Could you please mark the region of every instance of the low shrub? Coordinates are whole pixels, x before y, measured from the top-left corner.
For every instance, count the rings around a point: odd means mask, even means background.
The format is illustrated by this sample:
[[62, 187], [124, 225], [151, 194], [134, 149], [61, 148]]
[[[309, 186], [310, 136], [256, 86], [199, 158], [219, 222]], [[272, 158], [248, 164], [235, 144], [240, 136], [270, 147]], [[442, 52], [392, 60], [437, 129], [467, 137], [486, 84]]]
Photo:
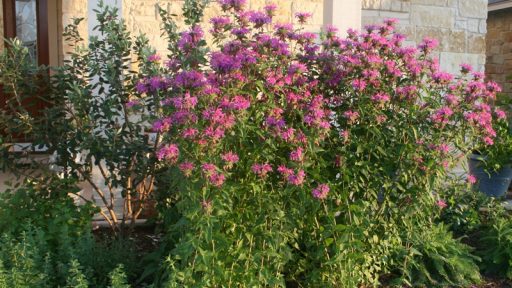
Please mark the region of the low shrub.
[[[75, 192], [77, 188], [72, 181], [51, 178], [29, 181], [15, 189], [2, 192], [0, 198], [0, 234], [0, 261], [2, 268], [1, 279], [8, 285], [3, 287], [65, 287], [65, 285], [76, 285], [84, 287], [107, 287], [112, 280], [119, 286], [128, 275], [134, 283], [141, 273], [141, 268], [137, 266], [137, 258], [140, 253], [136, 251], [133, 242], [129, 239], [105, 237], [99, 238], [92, 234], [91, 217], [97, 210], [90, 205], [77, 205], [68, 193]], [[113, 276], [109, 277], [111, 271]]]

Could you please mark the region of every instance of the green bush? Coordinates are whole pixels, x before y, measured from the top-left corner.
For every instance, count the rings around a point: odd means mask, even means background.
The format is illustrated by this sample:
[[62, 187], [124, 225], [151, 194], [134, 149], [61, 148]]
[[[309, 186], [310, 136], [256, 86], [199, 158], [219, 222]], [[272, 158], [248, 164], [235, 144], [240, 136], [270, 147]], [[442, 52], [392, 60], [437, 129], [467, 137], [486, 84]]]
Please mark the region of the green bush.
[[128, 268], [124, 272], [117, 268], [116, 280], [129, 275], [133, 281], [138, 277], [137, 263], [135, 249], [131, 241], [123, 238], [95, 237], [91, 230], [92, 215], [97, 210], [88, 205], [78, 206], [67, 193], [76, 192], [77, 188], [72, 181], [51, 178], [37, 181], [33, 180], [27, 182], [15, 189], [4, 191], [0, 196], [0, 251], [0, 260], [1, 265], [0, 283], [5, 282], [8, 287], [63, 287], [67, 285], [85, 285], [89, 284], [93, 287], [107, 287], [111, 281], [109, 275], [120, 264]]
[[487, 224], [485, 228], [481, 232], [479, 244], [479, 248], [480, 250], [478, 254], [482, 256], [482, 270], [486, 273], [496, 276], [505, 277], [512, 280], [512, 219], [509, 215], [508, 217], [496, 217], [492, 222]]

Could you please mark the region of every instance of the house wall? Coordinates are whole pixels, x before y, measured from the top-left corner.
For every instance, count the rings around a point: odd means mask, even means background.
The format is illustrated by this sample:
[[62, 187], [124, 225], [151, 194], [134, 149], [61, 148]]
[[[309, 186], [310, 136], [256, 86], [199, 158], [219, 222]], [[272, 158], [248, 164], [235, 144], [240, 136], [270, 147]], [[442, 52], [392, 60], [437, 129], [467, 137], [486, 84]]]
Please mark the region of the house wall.
[[378, 23], [387, 18], [395, 18], [399, 19], [398, 31], [408, 36], [408, 44], [415, 45], [425, 37], [430, 37], [438, 39], [440, 44], [435, 55], [440, 58], [441, 69], [454, 73], [459, 73], [459, 64], [466, 63], [473, 65], [475, 69], [483, 71], [485, 64], [485, 43], [487, 8], [487, 0], [362, 0], [363, 9], [362, 16], [363, 25]]
[[[161, 7], [175, 14], [180, 15], [182, 6], [184, 2], [183, 0], [122, 0], [123, 16], [130, 32], [135, 35], [142, 33], [147, 35], [152, 46], [155, 47], [158, 53], [165, 55], [166, 53], [167, 42], [160, 32], [161, 21], [158, 13], [157, 4]], [[297, 12], [312, 12], [313, 16], [309, 24], [305, 28], [309, 31], [318, 32], [324, 23], [324, 0], [282, 0], [278, 1], [262, 0], [248, 0], [248, 9], [260, 9], [268, 3], [274, 3], [278, 4], [278, 9], [274, 21], [284, 23], [293, 23], [295, 20], [293, 15]], [[216, 3], [211, 3], [207, 8], [204, 15], [203, 27], [209, 27], [208, 21], [212, 17], [223, 14], [220, 8]], [[179, 16], [178, 20], [182, 25], [183, 17]]]
[[[58, 26], [58, 35], [62, 35], [65, 27], [73, 23], [73, 18], [85, 18], [80, 24], [78, 29], [83, 39], [88, 39], [88, 0], [58, 0], [58, 12], [61, 16], [59, 25]], [[58, 37], [59, 45], [59, 58], [61, 62], [65, 55], [73, 50], [73, 49], [69, 44], [64, 42], [61, 36]]]
[[489, 17], [487, 23], [488, 30], [487, 39], [487, 56], [486, 73], [488, 78], [497, 82], [502, 86], [503, 92], [512, 97], [512, 8], [502, 10], [489, 12]]

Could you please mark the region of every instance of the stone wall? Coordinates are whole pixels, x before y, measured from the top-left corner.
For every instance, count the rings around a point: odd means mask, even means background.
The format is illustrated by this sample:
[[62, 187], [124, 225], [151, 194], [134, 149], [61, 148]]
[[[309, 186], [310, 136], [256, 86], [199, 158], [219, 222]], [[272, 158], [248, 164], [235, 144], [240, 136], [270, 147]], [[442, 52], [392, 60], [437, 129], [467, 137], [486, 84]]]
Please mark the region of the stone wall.
[[[143, 33], [148, 36], [151, 45], [157, 49], [158, 53], [165, 55], [166, 53], [167, 41], [161, 36], [160, 27], [161, 21], [158, 14], [157, 5], [180, 16], [182, 7], [184, 0], [123, 0], [122, 5], [123, 15], [129, 30], [135, 34]], [[306, 29], [310, 31], [318, 32], [323, 24], [323, 4], [324, 0], [282, 0], [278, 1], [262, 0], [248, 0], [248, 9], [260, 9], [267, 3], [276, 3], [279, 7], [275, 21], [283, 23], [290, 23], [295, 20], [293, 16], [296, 12], [303, 12], [304, 11], [313, 13], [313, 17]], [[211, 3], [205, 11], [205, 23], [209, 19], [222, 13], [219, 6], [215, 3]], [[184, 19], [178, 17], [179, 22]], [[202, 27], [209, 27], [208, 24]]]
[[512, 8], [503, 10], [490, 12], [487, 24], [488, 29], [487, 40], [487, 56], [486, 73], [488, 78], [497, 82], [502, 86], [503, 92], [512, 97]]
[[460, 63], [470, 63], [476, 70], [484, 71], [485, 59], [485, 41], [487, 10], [487, 0], [362, 0], [363, 6], [362, 25], [378, 23], [387, 18], [397, 18], [399, 22], [398, 31], [408, 36], [408, 44], [413, 45], [417, 44], [425, 37], [432, 37], [439, 40], [440, 45], [437, 51], [437, 55], [440, 59], [441, 68], [447, 72], [458, 73]]
[[59, 59], [63, 59], [64, 55], [69, 52], [71, 52], [72, 49], [68, 44], [63, 42], [62, 36], [61, 36], [66, 26], [73, 23], [73, 18], [84, 18], [79, 27], [79, 31], [82, 38], [86, 40], [88, 37], [88, 28], [87, 24], [88, 18], [88, 0], [60, 0], [58, 9], [59, 9], [61, 17], [61, 21], [58, 28], [59, 38], [59, 46], [61, 51], [59, 51]]

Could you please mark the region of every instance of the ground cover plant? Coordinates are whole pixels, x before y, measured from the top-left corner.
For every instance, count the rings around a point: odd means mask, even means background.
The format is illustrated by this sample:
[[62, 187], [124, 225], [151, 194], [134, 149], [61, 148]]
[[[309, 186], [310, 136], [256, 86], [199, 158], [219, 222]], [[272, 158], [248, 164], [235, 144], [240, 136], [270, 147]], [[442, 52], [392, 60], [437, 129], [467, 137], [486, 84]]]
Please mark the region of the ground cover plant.
[[[416, 47], [404, 46], [405, 36], [394, 32], [396, 21], [391, 19], [360, 31], [349, 30], [347, 38], [339, 38], [335, 27], [328, 27], [319, 36], [303, 29], [311, 14], [298, 12], [293, 24], [272, 22], [278, 6], [270, 4], [260, 11], [247, 11], [244, 0], [220, 0], [222, 14], [209, 20], [208, 27], [200, 24], [207, 1], [184, 1], [185, 29], [180, 29], [173, 16], [160, 8], [164, 32], [169, 42], [168, 56], [154, 54], [142, 37], [133, 40], [117, 17], [116, 10], [106, 7], [97, 13], [103, 38], [92, 39], [88, 48], [78, 45], [68, 61], [51, 79], [51, 106], [44, 110], [47, 121], [39, 121], [25, 113], [4, 113], [3, 131], [28, 134], [55, 153], [58, 177], [30, 177], [20, 189], [0, 202], [0, 211], [17, 219], [30, 215], [28, 223], [10, 226], [11, 218], [0, 219], [2, 235], [0, 281], [10, 287], [145, 287], [324, 287], [401, 286], [428, 287], [467, 286], [481, 282], [481, 273], [510, 268], [510, 230], [505, 212], [481, 214], [481, 206], [500, 212], [498, 206], [469, 194], [472, 177], [460, 180], [449, 171], [476, 147], [488, 147], [496, 141], [495, 120], [502, 114], [490, 105], [500, 88], [494, 83], [484, 81], [483, 75], [462, 64], [460, 77], [442, 72], [436, 59], [431, 56], [438, 42], [427, 38]], [[85, 180], [94, 185], [90, 172], [95, 165], [101, 169], [105, 188], [95, 187], [96, 193], [103, 194], [109, 220], [118, 237], [119, 220], [113, 214], [111, 193], [120, 188], [127, 198], [154, 193], [159, 214], [155, 222], [164, 235], [158, 250], [144, 257], [131, 250], [129, 242], [105, 242], [92, 237], [87, 226], [95, 207], [76, 207], [67, 194], [77, 195], [76, 181]], [[15, 84], [26, 74], [15, 65], [1, 67], [14, 73], [4, 75], [13, 91], [26, 89]], [[67, 38], [80, 43], [75, 23], [66, 29]], [[475, 242], [461, 240], [465, 235], [478, 235]], [[13, 64], [9, 50], [1, 63]], [[37, 135], [54, 130], [55, 139]], [[484, 238], [475, 233], [480, 228], [490, 232]], [[136, 219], [134, 209], [124, 219]], [[45, 222], [49, 214], [56, 224]], [[13, 207], [33, 207], [16, 211]]]

